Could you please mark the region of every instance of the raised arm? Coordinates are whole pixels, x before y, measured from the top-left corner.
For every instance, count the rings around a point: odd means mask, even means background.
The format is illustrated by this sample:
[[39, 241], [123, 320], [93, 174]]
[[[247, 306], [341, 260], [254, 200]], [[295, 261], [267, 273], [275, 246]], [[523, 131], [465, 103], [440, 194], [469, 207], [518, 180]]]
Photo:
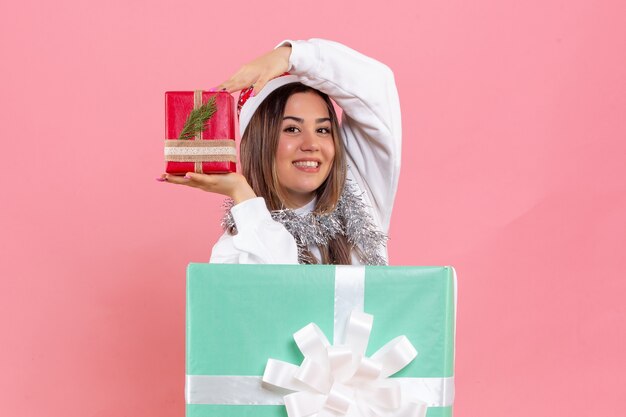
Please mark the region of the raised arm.
[[400, 168], [401, 140], [401, 121], [399, 99], [392, 71], [385, 65], [336, 42], [319, 39], [312, 39], [308, 41], [286, 41], [292, 48], [289, 60], [289, 72], [298, 76], [301, 82], [325, 93], [332, 97], [343, 110], [342, 127], [342, 134], [347, 147], [349, 168], [353, 178], [365, 193], [373, 209], [382, 230], [387, 232], [398, 183]]
[[253, 85], [255, 95], [271, 79], [287, 71], [299, 77], [300, 81], [331, 96], [343, 110], [342, 132], [348, 153], [349, 175], [365, 193], [365, 198], [374, 211], [375, 219], [382, 231], [387, 232], [398, 183], [400, 168], [401, 142], [401, 121], [399, 99], [392, 71], [385, 65], [377, 61], [336, 42], [319, 39], [313, 39], [306, 41], [285, 41], [273, 50], [244, 65], [228, 80], [217, 87], [232, 92]]

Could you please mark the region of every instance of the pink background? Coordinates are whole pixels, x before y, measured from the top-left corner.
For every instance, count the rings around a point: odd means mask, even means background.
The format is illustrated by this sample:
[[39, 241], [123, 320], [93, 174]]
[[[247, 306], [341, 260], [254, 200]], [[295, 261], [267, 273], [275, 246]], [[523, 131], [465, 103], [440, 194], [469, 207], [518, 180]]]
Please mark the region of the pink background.
[[285, 38], [321, 37], [338, 40], [382, 61], [394, 68], [402, 102], [404, 125], [404, 163], [389, 245], [393, 264], [456, 266], [460, 284], [456, 376], [457, 383], [456, 416], [614, 416], [623, 415], [625, 327], [626, 168], [626, 8], [624, 1], [536, 0], [426, 1], [370, 4], [356, 1], [245, 3], [221, 6], [209, 1], [110, 1], [106, 6], [76, 0], [0, 3], [0, 67], [2, 162], [0, 325], [0, 393], [2, 414], [26, 416], [183, 416], [185, 266], [189, 261], [206, 261], [219, 234], [220, 197], [154, 181], [162, 171], [163, 91], [210, 87], [222, 81], [241, 64]]

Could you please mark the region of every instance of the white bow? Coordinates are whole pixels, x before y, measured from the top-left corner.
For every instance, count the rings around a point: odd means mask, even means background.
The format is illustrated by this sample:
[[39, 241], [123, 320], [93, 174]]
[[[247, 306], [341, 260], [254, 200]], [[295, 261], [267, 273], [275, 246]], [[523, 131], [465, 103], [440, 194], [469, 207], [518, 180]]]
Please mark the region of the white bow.
[[294, 339], [305, 358], [300, 366], [273, 359], [268, 359], [262, 380], [264, 385], [294, 391], [284, 396], [288, 417], [425, 417], [427, 408], [426, 403], [411, 397], [402, 390], [402, 382], [389, 377], [408, 365], [417, 355], [417, 351], [405, 336], [398, 336], [386, 344], [369, 358], [365, 354], [372, 328], [373, 316], [362, 312], [352, 311], [346, 329], [344, 344], [331, 346], [323, 332], [312, 322], [294, 334]]

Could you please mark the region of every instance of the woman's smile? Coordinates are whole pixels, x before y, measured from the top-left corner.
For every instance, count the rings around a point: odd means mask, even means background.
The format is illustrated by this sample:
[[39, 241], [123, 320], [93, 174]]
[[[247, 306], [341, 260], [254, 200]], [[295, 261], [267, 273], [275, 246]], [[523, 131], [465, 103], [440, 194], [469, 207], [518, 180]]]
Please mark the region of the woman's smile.
[[293, 162], [293, 165], [300, 170], [307, 172], [315, 173], [319, 172], [319, 168], [321, 164], [321, 162], [317, 160], [299, 160]]

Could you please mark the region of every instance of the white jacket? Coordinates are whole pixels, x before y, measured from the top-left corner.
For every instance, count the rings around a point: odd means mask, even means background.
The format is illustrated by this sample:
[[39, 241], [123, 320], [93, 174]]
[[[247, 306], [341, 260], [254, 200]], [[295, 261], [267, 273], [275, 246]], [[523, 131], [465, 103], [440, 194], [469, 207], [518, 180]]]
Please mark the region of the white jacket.
[[[312, 39], [308, 41], [287, 41], [280, 44], [292, 44], [289, 73], [299, 76], [302, 83], [328, 94], [343, 110], [341, 130], [347, 153], [348, 178], [353, 180], [364, 193], [363, 198], [377, 227], [387, 234], [399, 177], [401, 148], [401, 119], [398, 95], [392, 71], [385, 65], [336, 42], [319, 39]], [[241, 263], [294, 264], [298, 263], [296, 242], [283, 225], [272, 220], [263, 198], [259, 197], [235, 205], [231, 211], [239, 233], [235, 236], [224, 233], [213, 248], [210, 263]], [[312, 203], [298, 211], [311, 211]], [[315, 248], [308, 248], [317, 256], [320, 252]], [[358, 260], [353, 257], [353, 264], [358, 264]], [[387, 260], [386, 249], [383, 254]]]

